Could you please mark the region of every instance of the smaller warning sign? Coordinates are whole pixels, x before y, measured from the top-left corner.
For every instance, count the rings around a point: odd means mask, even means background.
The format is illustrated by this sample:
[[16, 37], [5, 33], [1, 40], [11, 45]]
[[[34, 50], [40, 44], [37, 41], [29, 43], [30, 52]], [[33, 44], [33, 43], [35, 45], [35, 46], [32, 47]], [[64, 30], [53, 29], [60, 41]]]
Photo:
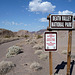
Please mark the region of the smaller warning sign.
[[56, 51], [57, 49], [57, 32], [45, 32], [44, 37], [44, 43], [45, 51]]

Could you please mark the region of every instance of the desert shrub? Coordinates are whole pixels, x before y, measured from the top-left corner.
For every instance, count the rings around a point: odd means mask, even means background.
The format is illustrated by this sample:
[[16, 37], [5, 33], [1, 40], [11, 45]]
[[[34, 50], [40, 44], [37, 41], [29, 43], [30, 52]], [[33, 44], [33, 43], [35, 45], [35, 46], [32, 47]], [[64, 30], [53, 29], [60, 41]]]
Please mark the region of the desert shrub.
[[10, 61], [3, 61], [1, 62], [0, 63], [0, 75], [4, 75], [9, 72], [15, 67], [17, 66]]
[[62, 53], [63, 54], [67, 54], [67, 50], [63, 50]]
[[23, 36], [27, 39], [29, 36], [30, 35], [27, 35]]
[[19, 35], [18, 37], [20, 37]]
[[22, 48], [18, 46], [12, 46], [8, 48], [8, 54], [7, 52], [6, 57], [11, 57], [16, 55], [22, 52], [22, 50], [21, 52]]
[[39, 55], [39, 57], [41, 60], [45, 60], [49, 57], [48, 56], [47, 54], [43, 54], [43, 53]]
[[34, 46], [36, 43], [37, 45], [37, 43], [36, 39], [33, 39], [28, 43], [31, 44]]
[[28, 39], [24, 42], [30, 42], [30, 39]]
[[10, 38], [11, 36], [6, 35], [5, 38]]
[[33, 47], [33, 48], [38, 50], [43, 48], [43, 45], [41, 44], [35, 44]]
[[75, 55], [71, 55], [71, 59], [72, 57], [74, 60], [75, 56]]
[[40, 35], [37, 35], [37, 39], [42, 38], [44, 38]]
[[41, 55], [43, 51], [41, 50], [36, 50], [34, 54], [40, 55], [40, 53]]
[[43, 69], [42, 68], [42, 66], [37, 62], [35, 62], [31, 64], [30, 67], [32, 69], [36, 71]]

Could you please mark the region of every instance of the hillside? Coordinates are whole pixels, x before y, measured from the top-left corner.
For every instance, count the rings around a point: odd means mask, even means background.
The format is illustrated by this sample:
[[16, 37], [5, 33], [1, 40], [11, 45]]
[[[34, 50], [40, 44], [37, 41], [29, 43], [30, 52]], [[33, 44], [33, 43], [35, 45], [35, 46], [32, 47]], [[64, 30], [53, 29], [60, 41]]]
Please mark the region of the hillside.
[[29, 31], [25, 30], [20, 30], [17, 32], [16, 33], [17, 36], [22, 36], [29, 35], [31, 33]]
[[14, 33], [12, 31], [4, 29], [0, 29], [0, 37], [11, 37], [9, 36], [13, 37], [14, 35]]

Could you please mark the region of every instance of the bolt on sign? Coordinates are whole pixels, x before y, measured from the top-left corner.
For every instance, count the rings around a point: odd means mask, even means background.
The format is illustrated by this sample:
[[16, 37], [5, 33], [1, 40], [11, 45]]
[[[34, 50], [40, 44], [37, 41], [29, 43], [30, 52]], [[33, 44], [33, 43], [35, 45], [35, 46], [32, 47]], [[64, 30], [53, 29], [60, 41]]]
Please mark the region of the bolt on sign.
[[56, 51], [57, 49], [57, 32], [45, 32], [44, 35], [44, 43], [45, 51]]
[[56, 29], [72, 29], [73, 27], [73, 15], [51, 15], [50, 18], [51, 18], [50, 21], [50, 26], [51, 24], [50, 28], [54, 29], [58, 28]]

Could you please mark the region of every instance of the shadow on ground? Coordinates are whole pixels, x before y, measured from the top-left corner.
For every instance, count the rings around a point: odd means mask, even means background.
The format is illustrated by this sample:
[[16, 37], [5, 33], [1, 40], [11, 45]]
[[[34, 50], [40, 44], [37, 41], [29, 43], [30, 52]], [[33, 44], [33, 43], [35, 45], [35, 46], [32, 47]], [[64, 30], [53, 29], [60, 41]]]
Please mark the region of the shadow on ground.
[[[59, 64], [55, 67], [56, 71], [54, 74], [54, 75], [59, 73], [60, 70], [65, 68], [65, 67], [67, 64], [67, 62], [62, 61], [61, 64]], [[71, 63], [70, 62], [71, 66], [70, 71], [70, 75], [72, 75], [72, 73], [75, 62], [73, 59]]]

